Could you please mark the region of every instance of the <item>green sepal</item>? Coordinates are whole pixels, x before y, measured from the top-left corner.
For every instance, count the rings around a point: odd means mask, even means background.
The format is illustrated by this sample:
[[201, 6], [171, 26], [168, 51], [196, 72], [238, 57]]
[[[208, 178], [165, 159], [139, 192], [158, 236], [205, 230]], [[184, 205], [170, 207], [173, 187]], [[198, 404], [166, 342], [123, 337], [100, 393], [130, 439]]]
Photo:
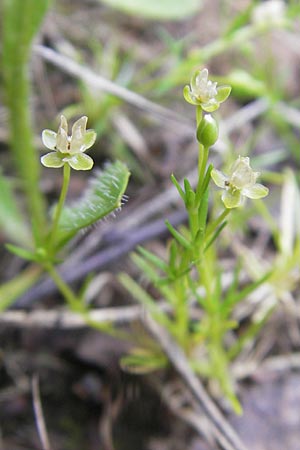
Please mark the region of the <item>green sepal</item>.
[[183, 88], [183, 95], [185, 100], [189, 103], [195, 106], [200, 105], [201, 102], [197, 101], [195, 101], [191, 96], [191, 92], [190, 87], [191, 86], [187, 85]]
[[216, 102], [222, 103], [228, 98], [231, 92], [231, 86], [225, 85], [224, 85], [217, 88], [217, 94], [215, 97], [215, 99], [218, 101]]
[[58, 226], [56, 247], [59, 249], [77, 234], [81, 230], [92, 225], [105, 217], [117, 209], [121, 207], [122, 202], [122, 198], [126, 189], [130, 173], [125, 165], [121, 161], [117, 161], [107, 165], [104, 171], [98, 173], [95, 177], [91, 179], [89, 186], [82, 198], [74, 202], [74, 205], [63, 209]]
[[63, 160], [63, 154], [59, 152], [50, 152], [41, 157], [41, 164], [48, 168], [59, 168], [63, 167], [65, 163]]
[[69, 165], [75, 170], [91, 170], [93, 166], [94, 162], [92, 158], [88, 155], [83, 153], [79, 153], [74, 155], [69, 158], [66, 158]]
[[240, 191], [238, 190], [232, 190], [232, 189], [229, 191], [225, 191], [222, 195], [222, 197], [221, 197], [224, 204], [227, 209], [230, 209], [238, 207], [242, 205], [242, 201], [243, 199]]
[[201, 106], [202, 110], [208, 113], [210, 113], [216, 111], [220, 106], [220, 102], [216, 101], [215, 99], [211, 99], [209, 102], [205, 103], [201, 103]]

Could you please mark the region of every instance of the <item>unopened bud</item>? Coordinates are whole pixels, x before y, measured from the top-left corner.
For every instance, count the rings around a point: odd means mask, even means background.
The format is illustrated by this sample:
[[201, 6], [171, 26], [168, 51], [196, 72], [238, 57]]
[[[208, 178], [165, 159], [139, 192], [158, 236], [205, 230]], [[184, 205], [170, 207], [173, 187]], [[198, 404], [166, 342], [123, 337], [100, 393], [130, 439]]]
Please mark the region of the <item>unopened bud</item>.
[[206, 114], [202, 119], [199, 126], [197, 130], [197, 138], [200, 143], [205, 147], [210, 147], [215, 144], [218, 138], [219, 131], [218, 129], [218, 125], [216, 121], [210, 114]]

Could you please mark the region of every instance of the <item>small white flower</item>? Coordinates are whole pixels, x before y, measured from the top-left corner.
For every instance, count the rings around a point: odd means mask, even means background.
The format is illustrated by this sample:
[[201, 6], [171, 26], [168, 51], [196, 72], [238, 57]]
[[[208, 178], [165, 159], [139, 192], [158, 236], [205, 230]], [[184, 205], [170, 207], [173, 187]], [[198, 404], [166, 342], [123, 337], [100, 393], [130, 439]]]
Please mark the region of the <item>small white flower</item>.
[[83, 153], [93, 145], [96, 139], [96, 134], [94, 130], [86, 130], [86, 126], [88, 118], [84, 116], [79, 119], [73, 124], [71, 136], [68, 136], [68, 126], [66, 118], [62, 115], [60, 120], [60, 124], [57, 133], [47, 129], [43, 131], [42, 136], [43, 144], [49, 149], [55, 151], [48, 153], [41, 158], [41, 162], [45, 167], [58, 168], [67, 163], [75, 170], [90, 170], [93, 166], [93, 158]]
[[220, 170], [212, 169], [211, 176], [216, 185], [221, 188], [225, 189], [225, 191], [222, 195], [222, 200], [226, 208], [231, 209], [242, 205], [246, 196], [247, 197], [253, 199], [259, 199], [265, 197], [269, 192], [268, 188], [256, 182], [257, 179], [260, 174], [259, 172], [254, 172], [250, 165], [250, 159], [247, 157], [242, 157], [240, 156], [235, 162], [232, 167], [230, 176], [226, 176]]
[[230, 86], [223, 86], [217, 87], [217, 82], [213, 82], [208, 79], [208, 71], [205, 67], [203, 70], [195, 72], [191, 79], [190, 84], [185, 86], [183, 92], [186, 101], [194, 105], [201, 106], [202, 109], [207, 112], [212, 112], [219, 108], [220, 104], [226, 100], [229, 95], [231, 90]]

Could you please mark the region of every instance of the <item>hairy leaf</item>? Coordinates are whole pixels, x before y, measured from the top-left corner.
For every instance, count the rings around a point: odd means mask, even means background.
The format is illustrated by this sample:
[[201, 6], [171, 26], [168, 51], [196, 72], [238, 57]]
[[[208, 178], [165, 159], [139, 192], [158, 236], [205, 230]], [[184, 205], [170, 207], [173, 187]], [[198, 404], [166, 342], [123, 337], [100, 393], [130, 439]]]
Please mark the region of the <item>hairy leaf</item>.
[[126, 189], [129, 177], [129, 172], [126, 166], [122, 162], [118, 161], [107, 165], [103, 172], [99, 171], [97, 175], [91, 180], [88, 188], [83, 197], [75, 202], [72, 206], [64, 208], [59, 223], [57, 243], [59, 248], [74, 237], [78, 231], [92, 225], [112, 212], [121, 206], [122, 197]]

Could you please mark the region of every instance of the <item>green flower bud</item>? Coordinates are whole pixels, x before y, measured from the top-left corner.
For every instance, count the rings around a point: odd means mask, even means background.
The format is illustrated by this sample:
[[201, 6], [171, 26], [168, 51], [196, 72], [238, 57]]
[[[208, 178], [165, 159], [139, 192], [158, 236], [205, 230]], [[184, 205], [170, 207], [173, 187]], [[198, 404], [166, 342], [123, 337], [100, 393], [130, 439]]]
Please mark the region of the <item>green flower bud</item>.
[[206, 114], [202, 119], [199, 126], [197, 130], [197, 138], [200, 143], [205, 147], [210, 147], [215, 144], [218, 138], [219, 131], [218, 129], [218, 125], [216, 121], [210, 114]]

